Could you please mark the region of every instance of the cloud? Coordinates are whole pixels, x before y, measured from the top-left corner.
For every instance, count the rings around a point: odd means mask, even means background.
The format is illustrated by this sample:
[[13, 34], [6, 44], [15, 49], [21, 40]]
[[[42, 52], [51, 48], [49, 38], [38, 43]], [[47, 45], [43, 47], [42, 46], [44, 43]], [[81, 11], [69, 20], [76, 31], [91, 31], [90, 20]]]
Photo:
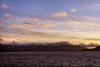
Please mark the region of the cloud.
[[2, 3], [2, 8], [5, 8], [3, 9], [8, 8], [9, 8], [7, 5], [3, 4]]
[[[21, 27], [7, 28], [9, 27], [5, 28], [7, 27], [1, 27], [0, 30], [0, 37], [5, 38], [15, 38], [20, 39], [18, 38], [27, 39], [32, 39], [30, 40], [35, 41], [34, 38], [38, 40], [39, 41], [40, 39], [40, 42], [42, 38], [42, 41], [44, 39], [46, 41], [49, 41], [50, 38], [50, 41], [61, 41], [63, 38], [63, 40], [72, 39], [80, 39], [80, 38], [76, 36], [77, 37], [67, 35], [63, 36], [62, 37], [62, 33], [61, 35], [57, 35], [57, 33], [50, 32], [46, 31], [44, 31], [33, 29], [29, 28], [31, 29], [28, 29]], [[49, 39], [45, 39], [43, 38], [47, 38]]]
[[27, 15], [25, 19], [29, 19], [29, 15], [28, 17]]
[[0, 26], [1, 26], [5, 25], [3, 24], [4, 23], [0, 24]]
[[24, 32], [27, 34], [33, 34], [30, 32]]
[[89, 40], [96, 41], [100, 41], [100, 38], [85, 38], [82, 40]]
[[4, 12], [4, 16], [7, 17], [14, 17], [10, 15], [11, 14], [5, 13]]
[[29, 18], [32, 20], [35, 22], [37, 22], [35, 21], [40, 19], [37, 18]]
[[0, 38], [0, 43], [6, 43], [11, 41], [9, 40], [5, 40]]
[[65, 11], [61, 12], [52, 14], [52, 16], [68, 16]]
[[99, 46], [99, 44], [90, 42], [90, 44], [85, 44], [81, 43], [77, 44], [80, 46], [89, 47], [94, 47]]
[[32, 20], [35, 22], [38, 20], [40, 19], [38, 18], [29, 18], [29, 16], [25, 16], [27, 17], [24, 19], [29, 20], [27, 19]]
[[5, 40], [1, 39], [0, 38], [0, 42], [7, 42]]
[[15, 40], [24, 41], [29, 41], [27, 40], [21, 39], [17, 39]]
[[13, 23], [9, 25], [11, 26], [9, 27], [15, 27], [20, 26], [14, 23]]
[[72, 10], [75, 14], [76, 10], [77, 9], [71, 9], [71, 12]]
[[56, 25], [53, 24], [43, 24], [40, 26], [45, 27], [51, 27]]
[[88, 20], [100, 20], [100, 18], [96, 17], [84, 16], [79, 16], [82, 18]]
[[36, 25], [33, 23], [28, 22], [24, 24], [21, 26], [27, 27], [25, 26], [32, 27]]
[[21, 26], [27, 27], [25, 26], [31, 27], [38, 26], [47, 27], [51, 27], [56, 25], [52, 24], [42, 24], [38, 23], [36, 24], [28, 22], [24, 24]]
[[[98, 22], [100, 20], [100, 18], [97, 17], [88, 17], [88, 16], [85, 17], [85, 16], [71, 16], [71, 15], [67, 17], [57, 17], [57, 18], [53, 18], [53, 17], [42, 17], [42, 20], [43, 22], [48, 22], [51, 23], [52, 22], [52, 23], [62, 24], [62, 25], [64, 24], [71, 27], [81, 27], [82, 26], [83, 27], [83, 26], [87, 26], [87, 25], [96, 25], [96, 26], [99, 26], [100, 25], [100, 23]], [[87, 17], [88, 17], [88, 18]], [[40, 18], [41, 19], [41, 18]], [[46, 19], [45, 19], [46, 18]]]

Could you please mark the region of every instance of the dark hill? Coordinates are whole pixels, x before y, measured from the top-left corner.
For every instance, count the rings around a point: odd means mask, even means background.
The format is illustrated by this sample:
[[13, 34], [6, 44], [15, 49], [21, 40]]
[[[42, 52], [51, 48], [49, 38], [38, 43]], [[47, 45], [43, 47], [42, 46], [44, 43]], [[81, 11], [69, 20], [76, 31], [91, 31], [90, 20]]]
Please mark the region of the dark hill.
[[[1, 45], [2, 47], [0, 48], [1, 50], [5, 50], [5, 51], [79, 51], [84, 49], [87, 49], [85, 47], [81, 47], [81, 46], [73, 46], [73, 45], [59, 45], [59, 46], [43, 46], [43, 45], [24, 45], [23, 47], [22, 45]], [[1, 48], [2, 48], [2, 49]]]
[[97, 47], [92, 50], [99, 51], [100, 51], [100, 46], [97, 46]]

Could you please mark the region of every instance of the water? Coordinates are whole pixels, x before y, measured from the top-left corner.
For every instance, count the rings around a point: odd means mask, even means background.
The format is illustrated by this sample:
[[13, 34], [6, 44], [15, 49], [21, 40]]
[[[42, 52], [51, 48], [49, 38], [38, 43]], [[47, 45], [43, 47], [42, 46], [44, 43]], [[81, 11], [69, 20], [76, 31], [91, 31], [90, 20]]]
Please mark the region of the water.
[[98, 51], [76, 51], [74, 52], [0, 52], [0, 67], [3, 66], [10, 66], [8, 67], [13, 66], [30, 66], [30, 67], [32, 66], [37, 67], [46, 66], [50, 67], [51, 66], [100, 66], [100, 52]]

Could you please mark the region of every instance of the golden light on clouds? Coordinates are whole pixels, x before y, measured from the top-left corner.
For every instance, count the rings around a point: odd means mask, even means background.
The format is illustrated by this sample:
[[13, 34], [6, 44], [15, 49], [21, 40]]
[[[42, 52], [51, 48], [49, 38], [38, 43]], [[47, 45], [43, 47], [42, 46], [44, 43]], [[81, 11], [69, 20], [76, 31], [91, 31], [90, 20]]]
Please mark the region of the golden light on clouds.
[[56, 25], [53, 24], [43, 24], [40, 26], [45, 27], [51, 27]]
[[29, 18], [35, 22], [40, 19], [37, 18]]
[[20, 26], [14, 23], [13, 23], [9, 25], [11, 26], [9, 27], [15, 27]]
[[38, 23], [36, 24], [29, 22], [27, 22], [21, 25], [16, 24], [14, 23], [10, 24], [10, 27], [15, 27], [19, 26], [26, 27], [32, 27], [36, 26], [45, 27], [51, 27], [56, 25], [52, 24], [42, 24]]
[[3, 4], [2, 3], [2, 8], [9, 8], [7, 5]]
[[5, 40], [1, 39], [0, 38], [0, 42], [7, 42]]
[[61, 12], [60, 12], [52, 14], [52, 16], [68, 16], [65, 11]]
[[25, 26], [32, 27], [36, 25], [33, 23], [28, 22], [24, 24], [21, 26], [27, 27]]
[[72, 10], [75, 14], [76, 10], [77, 9], [71, 9], [71, 12]]
[[13, 16], [7, 13], [4, 13], [4, 16], [7, 17], [13, 17]]
[[38, 18], [29, 18], [29, 16], [25, 16], [27, 17], [24, 19], [29, 20], [27, 19], [32, 20], [35, 22], [38, 20], [40, 19]]
[[42, 24], [38, 23], [36, 24], [29, 22], [26, 23], [21, 26], [27, 27], [25, 26], [31, 27], [38, 26], [47, 27], [51, 27], [56, 25], [52, 24]]

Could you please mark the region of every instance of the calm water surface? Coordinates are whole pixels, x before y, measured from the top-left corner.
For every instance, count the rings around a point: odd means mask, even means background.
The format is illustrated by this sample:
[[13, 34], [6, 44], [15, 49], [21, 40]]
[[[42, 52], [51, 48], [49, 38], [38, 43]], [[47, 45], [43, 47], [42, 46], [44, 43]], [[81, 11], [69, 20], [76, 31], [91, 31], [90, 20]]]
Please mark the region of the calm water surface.
[[31, 66], [29, 67], [33, 66], [36, 67], [47, 66], [51, 67], [49, 66], [100, 66], [100, 52], [98, 51], [86, 51], [88, 52], [84, 51], [77, 51], [73, 52], [0, 52], [0, 66]]

